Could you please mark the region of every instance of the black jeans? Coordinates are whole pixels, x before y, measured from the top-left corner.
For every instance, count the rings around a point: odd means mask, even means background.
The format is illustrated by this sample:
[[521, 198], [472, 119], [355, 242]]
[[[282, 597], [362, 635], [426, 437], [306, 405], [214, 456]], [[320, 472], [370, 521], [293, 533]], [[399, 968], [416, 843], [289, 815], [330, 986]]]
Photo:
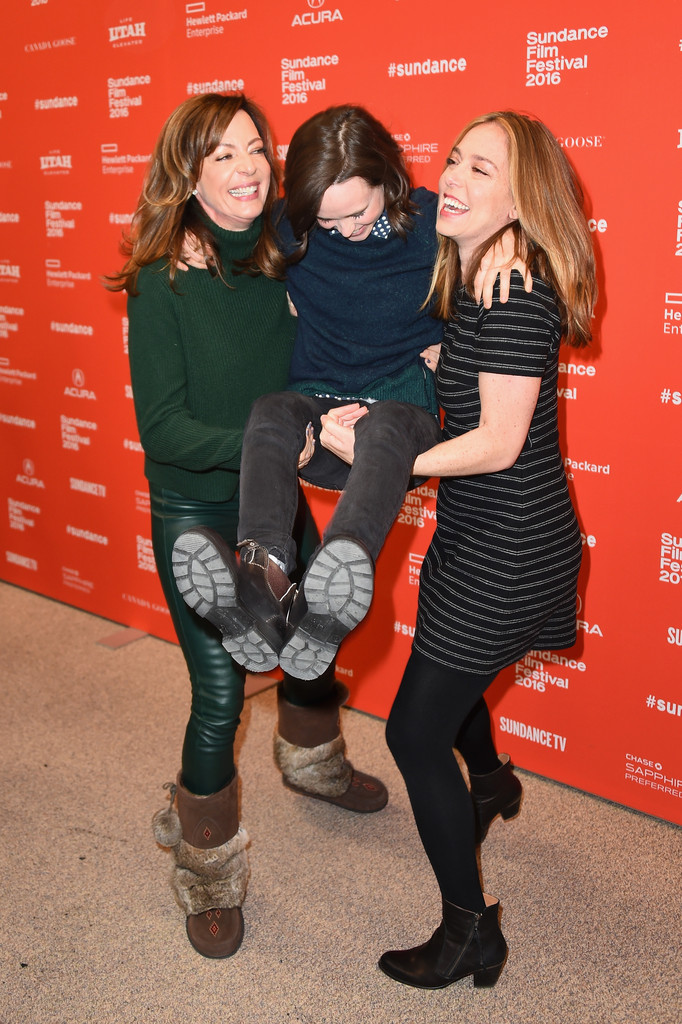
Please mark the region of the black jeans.
[[[194, 500], [164, 489], [151, 488], [152, 540], [158, 572], [171, 617], [189, 672], [192, 694], [190, 715], [185, 734], [182, 755], [182, 775], [184, 784], [196, 795], [206, 795], [219, 791], [234, 775], [234, 742], [244, 701], [245, 672], [222, 647], [218, 631], [186, 605], [177, 589], [172, 569], [172, 550], [174, 542], [181, 533], [196, 526], [205, 526], [217, 531], [232, 548], [236, 546], [238, 507], [237, 497], [227, 502], [207, 502]], [[332, 670], [311, 684], [285, 676], [284, 689], [286, 698], [296, 704], [312, 704], [325, 699], [334, 684], [334, 675]], [[296, 526], [302, 560], [308, 559], [320, 540], [312, 517], [302, 499]]]
[[418, 406], [391, 400], [368, 404], [369, 412], [357, 422], [354, 462], [351, 467], [319, 444], [320, 416], [332, 408], [355, 400], [332, 397], [312, 397], [289, 391], [262, 396], [253, 405], [244, 433], [240, 493], [239, 540], [254, 539], [281, 560], [289, 573], [295, 562], [296, 546], [292, 536], [298, 498], [298, 458], [304, 446], [306, 426], [312, 421], [317, 442], [314, 457], [299, 473], [303, 479], [319, 487], [344, 491], [324, 534], [325, 541], [340, 535], [352, 537], [362, 542], [375, 560], [411, 486], [411, 469], [417, 455], [441, 441], [441, 431], [436, 417]]

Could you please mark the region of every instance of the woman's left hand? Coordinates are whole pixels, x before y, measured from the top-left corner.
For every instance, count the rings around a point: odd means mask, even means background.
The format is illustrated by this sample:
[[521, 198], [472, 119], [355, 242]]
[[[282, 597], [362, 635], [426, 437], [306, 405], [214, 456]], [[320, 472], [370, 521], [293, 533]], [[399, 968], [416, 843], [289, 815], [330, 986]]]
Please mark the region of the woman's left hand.
[[299, 456], [297, 467], [299, 470], [309, 463], [315, 453], [315, 444], [314, 429], [312, 423], [308, 423], [306, 430], [306, 439], [304, 447]]
[[430, 346], [421, 352], [420, 351], [420, 356], [424, 361], [427, 367], [433, 372], [436, 370], [439, 358], [441, 348], [441, 344]]
[[186, 272], [189, 266], [202, 270], [207, 270], [207, 264], [206, 259], [198, 239], [191, 232], [186, 231], [183, 238], [183, 243], [181, 255], [181, 259], [176, 263], [176, 267]]
[[474, 292], [477, 303], [482, 299], [485, 309], [491, 308], [494, 288], [498, 275], [500, 280], [500, 302], [505, 303], [509, 297], [511, 270], [517, 270], [524, 277], [524, 288], [527, 293], [532, 291], [532, 277], [524, 261], [515, 256], [515, 238], [512, 229], [508, 228], [502, 236], [485, 254], [474, 280]]
[[331, 409], [328, 414], [321, 417], [322, 429], [320, 435], [321, 444], [348, 464], [352, 465], [354, 458], [354, 450], [355, 438], [354, 427], [356, 422], [369, 411], [365, 406], [355, 403]]

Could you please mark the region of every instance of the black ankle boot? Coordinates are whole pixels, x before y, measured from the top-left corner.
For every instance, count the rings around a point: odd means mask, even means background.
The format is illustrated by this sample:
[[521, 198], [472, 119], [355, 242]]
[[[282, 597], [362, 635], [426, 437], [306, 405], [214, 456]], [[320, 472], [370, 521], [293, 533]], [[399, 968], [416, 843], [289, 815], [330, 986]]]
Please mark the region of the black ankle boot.
[[392, 979], [414, 987], [429, 989], [442, 988], [473, 974], [475, 987], [491, 987], [496, 983], [506, 960], [507, 946], [498, 924], [499, 901], [485, 895], [486, 909], [481, 913], [475, 913], [443, 900], [443, 920], [429, 941], [414, 948], [384, 953], [379, 961], [379, 967]]
[[258, 630], [278, 652], [284, 640], [288, 612], [296, 593], [296, 588], [280, 566], [270, 558], [268, 549], [252, 540], [246, 540], [239, 543], [240, 558], [237, 576], [239, 599], [254, 618]]
[[521, 783], [513, 773], [510, 757], [507, 753], [498, 755], [500, 767], [493, 771], [483, 775], [469, 774], [470, 786], [475, 815], [476, 843], [481, 843], [485, 838], [491, 823], [499, 813], [505, 821], [519, 813], [523, 791]]

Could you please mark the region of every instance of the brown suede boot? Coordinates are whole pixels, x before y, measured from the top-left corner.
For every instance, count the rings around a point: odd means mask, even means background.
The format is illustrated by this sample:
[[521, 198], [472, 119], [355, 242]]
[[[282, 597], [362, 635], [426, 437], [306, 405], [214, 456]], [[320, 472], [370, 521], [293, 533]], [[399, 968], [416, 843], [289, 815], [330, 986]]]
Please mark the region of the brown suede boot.
[[[243, 918], [241, 908], [245, 895], [248, 875], [248, 861], [245, 848], [249, 837], [238, 821], [238, 784], [236, 775], [230, 783], [217, 793], [207, 796], [195, 796], [183, 786], [179, 774], [176, 785], [171, 785], [171, 806], [158, 812], [153, 817], [154, 836], [160, 844], [171, 848], [174, 860], [171, 884], [178, 903], [187, 914], [186, 927], [189, 940], [199, 954], [209, 958], [227, 958], [240, 947], [243, 935]], [[174, 799], [177, 805], [177, 813], [173, 808]]]
[[283, 785], [297, 793], [329, 802], [354, 812], [367, 813], [381, 810], [388, 802], [388, 793], [383, 783], [378, 779], [354, 769], [345, 756], [345, 742], [341, 733], [339, 708], [348, 699], [348, 689], [337, 681], [329, 696], [317, 704], [305, 706], [294, 705], [285, 698], [281, 684], [278, 688], [278, 725], [274, 738], [274, 759], [282, 774]]

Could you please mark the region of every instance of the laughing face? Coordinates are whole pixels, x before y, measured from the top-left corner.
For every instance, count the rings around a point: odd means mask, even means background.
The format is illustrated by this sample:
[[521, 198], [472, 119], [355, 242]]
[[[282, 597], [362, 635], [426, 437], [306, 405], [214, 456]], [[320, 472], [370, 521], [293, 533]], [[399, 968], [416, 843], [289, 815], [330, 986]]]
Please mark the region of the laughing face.
[[439, 181], [438, 217], [436, 226], [439, 233], [456, 241], [458, 245], [462, 267], [466, 270], [467, 264], [476, 248], [497, 231], [517, 219], [509, 178], [508, 144], [504, 130], [493, 122], [476, 125], [470, 130], [453, 150]]
[[265, 153], [264, 143], [251, 117], [244, 110], [239, 110], [228, 125], [218, 146], [203, 161], [200, 177], [196, 186], [196, 197], [207, 215], [222, 228], [233, 231], [246, 230], [263, 211], [270, 183], [271, 171]]
[[317, 216], [318, 223], [325, 229], [336, 229], [346, 238], [352, 241], [362, 241], [368, 237], [384, 209], [384, 191], [382, 186], [372, 186], [362, 178], [355, 177], [332, 185], [324, 192]]

